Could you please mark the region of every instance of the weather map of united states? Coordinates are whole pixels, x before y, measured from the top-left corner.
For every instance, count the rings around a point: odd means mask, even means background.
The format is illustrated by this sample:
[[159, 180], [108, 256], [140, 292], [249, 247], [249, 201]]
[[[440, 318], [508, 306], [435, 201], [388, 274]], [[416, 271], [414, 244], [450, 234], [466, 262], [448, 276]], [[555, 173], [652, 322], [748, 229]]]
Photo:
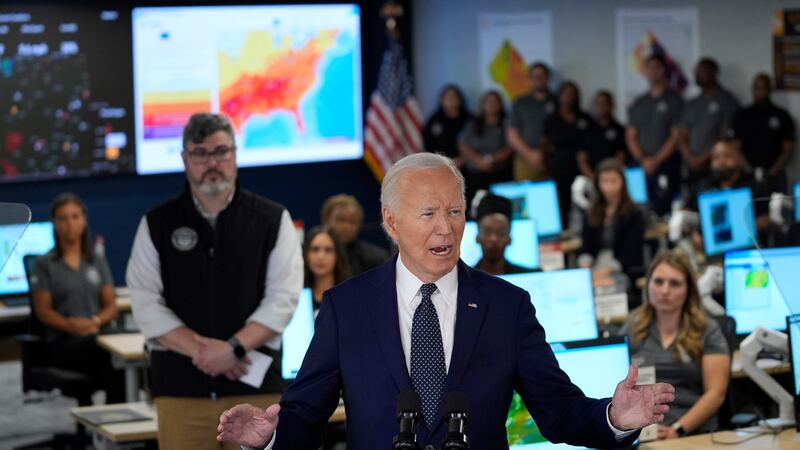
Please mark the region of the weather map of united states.
[[300, 46], [295, 46], [290, 37], [276, 39], [270, 32], [252, 32], [248, 33], [238, 55], [231, 55], [222, 50], [218, 50], [219, 70], [219, 102], [220, 112], [229, 116], [237, 132], [241, 133], [248, 120], [255, 116], [268, 116], [275, 111], [286, 111], [293, 115], [298, 131], [302, 134], [306, 130], [301, 110], [301, 101], [318, 82], [318, 68], [324, 55], [335, 43], [338, 32], [334, 30], [323, 30]]

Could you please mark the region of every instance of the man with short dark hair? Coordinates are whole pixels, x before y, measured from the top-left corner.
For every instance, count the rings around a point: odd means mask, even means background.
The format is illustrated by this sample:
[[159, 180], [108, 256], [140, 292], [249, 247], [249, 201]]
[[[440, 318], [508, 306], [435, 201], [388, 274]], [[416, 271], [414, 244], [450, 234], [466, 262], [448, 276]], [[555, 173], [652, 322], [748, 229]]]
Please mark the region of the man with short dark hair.
[[328, 226], [337, 234], [343, 245], [347, 256], [351, 273], [354, 276], [380, 265], [388, 259], [388, 253], [385, 249], [357, 238], [364, 222], [364, 212], [362, 207], [354, 196], [345, 194], [338, 194], [329, 198], [324, 202], [321, 215], [322, 224]]
[[703, 58], [697, 64], [695, 71], [695, 81], [702, 92], [686, 103], [683, 108], [679, 127], [681, 131], [679, 143], [679, 149], [684, 161], [686, 172], [685, 180], [691, 185], [709, 173], [709, 164], [711, 157], [711, 150], [715, 143], [729, 134], [729, 130], [733, 127], [734, 118], [739, 108], [738, 102], [732, 94], [721, 85], [718, 80], [718, 63], [710, 58]]
[[[281, 376], [281, 333], [293, 315], [303, 280], [303, 262], [297, 234], [288, 211], [281, 205], [247, 191], [238, 185], [234, 132], [228, 119], [222, 115], [199, 113], [192, 116], [184, 129], [182, 158], [187, 179], [186, 188], [181, 195], [149, 211], [139, 223], [127, 271], [127, 283], [130, 289], [134, 319], [147, 339], [150, 352], [152, 391], [158, 415], [159, 449], [220, 449], [219, 443], [215, 441], [214, 424], [225, 409], [243, 401], [274, 402], [285, 389]], [[266, 373], [255, 388], [238, 380], [250, 369], [251, 358], [266, 359], [264, 355], [273, 359]]]
[[[645, 61], [645, 75], [649, 83], [649, 90], [635, 100], [628, 113], [628, 127], [626, 131], [626, 141], [632, 157], [641, 164], [647, 176], [649, 193], [665, 192], [665, 196], [654, 195], [653, 206], [656, 213], [665, 214], [670, 210], [672, 198], [680, 189], [680, 157], [675, 153], [678, 136], [674, 131], [681, 113], [683, 102], [682, 97], [668, 86], [666, 75], [666, 62], [661, 55], [652, 55]], [[661, 185], [660, 179], [666, 180], [666, 186]]]
[[547, 170], [545, 157], [540, 145], [540, 141], [545, 119], [556, 112], [556, 98], [549, 89], [550, 71], [547, 65], [541, 62], [535, 62], [530, 66], [529, 74], [532, 86], [532, 90], [530, 94], [522, 96], [515, 100], [512, 106], [510, 124], [506, 132], [506, 139], [517, 155], [514, 162], [514, 176], [515, 180], [537, 179], [545, 177]]
[[740, 111], [736, 116], [733, 127], [733, 135], [741, 144], [742, 152], [748, 163], [750, 171], [762, 174], [763, 180], [771, 192], [780, 192], [785, 193], [787, 189], [786, 168], [794, 150], [796, 137], [794, 120], [786, 110], [774, 104], [771, 100], [770, 96], [772, 85], [769, 75], [760, 72], [753, 80], [753, 93], [754, 103]]
[[474, 267], [478, 269], [493, 275], [514, 274], [532, 272], [532, 270], [516, 265], [506, 259], [505, 252], [512, 241], [511, 234], [511, 225], [512, 206], [511, 201], [506, 198], [492, 194], [487, 194], [480, 202], [477, 209], [476, 220], [478, 224], [478, 233], [476, 240], [481, 247], [482, 257]]

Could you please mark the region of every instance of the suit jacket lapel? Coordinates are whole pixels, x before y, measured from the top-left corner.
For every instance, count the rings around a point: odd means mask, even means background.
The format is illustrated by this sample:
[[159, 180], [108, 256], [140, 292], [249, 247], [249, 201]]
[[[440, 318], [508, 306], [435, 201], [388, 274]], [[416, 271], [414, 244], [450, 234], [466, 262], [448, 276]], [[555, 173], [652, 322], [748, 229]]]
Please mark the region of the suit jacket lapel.
[[[452, 392], [457, 390], [465, 373], [479, 334], [480, 329], [488, 306], [487, 300], [479, 291], [472, 274], [474, 270], [466, 266], [463, 262], [459, 262], [458, 269], [458, 291], [456, 311], [455, 329], [453, 346], [447, 378], [446, 393]], [[440, 419], [434, 427], [432, 433], [444, 422], [444, 415], [446, 398], [446, 394], [439, 408], [439, 415]]]
[[395, 282], [396, 256], [381, 266], [375, 273], [372, 283], [375, 288], [374, 298], [370, 299], [367, 303], [375, 332], [388, 369], [399, 392], [408, 389], [412, 389], [411, 381], [406, 364], [400, 337], [396, 286]]

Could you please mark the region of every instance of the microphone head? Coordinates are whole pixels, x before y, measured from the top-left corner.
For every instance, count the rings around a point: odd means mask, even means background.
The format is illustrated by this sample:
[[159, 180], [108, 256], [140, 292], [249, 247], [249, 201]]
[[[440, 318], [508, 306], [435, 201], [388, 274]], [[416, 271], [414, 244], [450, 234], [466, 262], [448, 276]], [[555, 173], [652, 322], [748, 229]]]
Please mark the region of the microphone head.
[[411, 389], [400, 392], [397, 398], [397, 414], [399, 415], [406, 412], [411, 412], [419, 414], [421, 411], [421, 400], [417, 392]]
[[467, 396], [462, 392], [458, 391], [454, 391], [449, 393], [446, 399], [445, 407], [446, 415], [449, 415], [455, 413], [467, 414], [467, 416], [469, 412], [469, 408]]

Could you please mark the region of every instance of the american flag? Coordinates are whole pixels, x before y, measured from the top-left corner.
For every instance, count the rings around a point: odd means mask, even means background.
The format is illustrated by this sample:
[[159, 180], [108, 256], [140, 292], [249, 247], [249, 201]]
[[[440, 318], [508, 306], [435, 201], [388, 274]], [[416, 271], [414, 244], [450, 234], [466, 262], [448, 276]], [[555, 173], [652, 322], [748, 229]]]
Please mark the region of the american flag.
[[385, 174], [393, 164], [404, 156], [422, 151], [423, 147], [421, 132], [423, 120], [418, 103], [413, 94], [413, 82], [402, 46], [392, 38], [389, 47], [384, 54], [379, 73], [377, 88], [372, 94], [367, 112], [364, 136], [365, 144], [364, 158], [378, 179], [382, 180]]

